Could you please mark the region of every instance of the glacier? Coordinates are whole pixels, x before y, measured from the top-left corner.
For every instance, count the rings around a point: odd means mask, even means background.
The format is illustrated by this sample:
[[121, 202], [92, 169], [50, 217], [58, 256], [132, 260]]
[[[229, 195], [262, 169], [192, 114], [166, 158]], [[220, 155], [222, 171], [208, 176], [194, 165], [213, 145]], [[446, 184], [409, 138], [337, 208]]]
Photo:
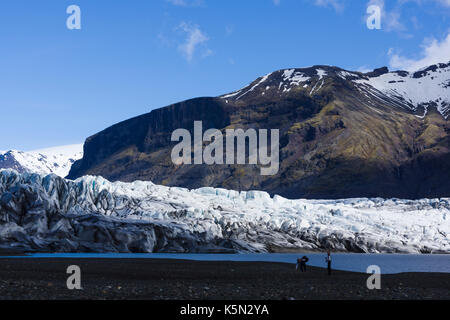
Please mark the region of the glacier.
[[371, 198], [362, 198], [335, 200], [291, 200], [259, 191], [237, 191], [213, 188], [203, 188], [194, 190], [156, 185], [150, 182], [136, 181], [132, 183], [110, 182], [101, 177], [85, 176], [74, 181], [64, 179], [54, 174], [20, 173], [11, 169], [2, 169], [0, 173], [0, 248], [34, 252], [237, 252], [275, 252], [289, 249], [319, 251], [328, 249], [345, 252], [388, 253], [450, 253], [450, 198], [410, 200]]

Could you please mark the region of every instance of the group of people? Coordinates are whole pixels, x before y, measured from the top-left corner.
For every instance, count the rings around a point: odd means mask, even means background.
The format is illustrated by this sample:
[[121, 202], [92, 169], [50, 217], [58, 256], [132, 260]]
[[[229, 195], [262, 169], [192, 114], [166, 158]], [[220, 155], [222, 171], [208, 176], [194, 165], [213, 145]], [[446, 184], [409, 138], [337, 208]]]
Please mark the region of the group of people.
[[[309, 260], [309, 258], [305, 256], [302, 257], [297, 259], [296, 270], [300, 270], [302, 272], [306, 272], [306, 264]], [[331, 255], [329, 249], [327, 252], [327, 255], [325, 259], [327, 266], [328, 275], [331, 275], [331, 264], [332, 260]]]

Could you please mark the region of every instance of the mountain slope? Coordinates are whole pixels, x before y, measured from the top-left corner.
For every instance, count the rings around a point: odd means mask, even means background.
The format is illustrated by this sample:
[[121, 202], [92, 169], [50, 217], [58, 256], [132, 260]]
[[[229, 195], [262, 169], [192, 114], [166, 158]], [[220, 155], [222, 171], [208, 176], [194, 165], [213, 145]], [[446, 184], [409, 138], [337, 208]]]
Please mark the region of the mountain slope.
[[[84, 158], [73, 165], [68, 178], [76, 178], [87, 174], [100, 175], [113, 181], [149, 180], [160, 184], [193, 188], [208, 186], [239, 190], [261, 190], [291, 198], [398, 197], [403, 198], [441, 197], [450, 195], [450, 148], [448, 115], [450, 98], [450, 64], [440, 64], [412, 73], [402, 71], [390, 72], [384, 67], [365, 74], [328, 66], [316, 66], [309, 68], [280, 70], [259, 78], [243, 89], [215, 98], [199, 98], [181, 102], [117, 124], [87, 139], [84, 146]], [[174, 165], [169, 157], [174, 144], [170, 140], [173, 130], [183, 127], [193, 132], [193, 125], [195, 120], [203, 120], [203, 129], [215, 128], [223, 130], [230, 128], [280, 129], [280, 170], [276, 176], [261, 176], [257, 165]]]
[[43, 174], [53, 173], [62, 177], [67, 176], [72, 165], [75, 161], [81, 159], [83, 154], [82, 149], [83, 145], [77, 144], [75, 145], [71, 145], [44, 149], [25, 152], [13, 150], [0, 152], [0, 169], [5, 169], [10, 168], [20, 172], [33, 172]]

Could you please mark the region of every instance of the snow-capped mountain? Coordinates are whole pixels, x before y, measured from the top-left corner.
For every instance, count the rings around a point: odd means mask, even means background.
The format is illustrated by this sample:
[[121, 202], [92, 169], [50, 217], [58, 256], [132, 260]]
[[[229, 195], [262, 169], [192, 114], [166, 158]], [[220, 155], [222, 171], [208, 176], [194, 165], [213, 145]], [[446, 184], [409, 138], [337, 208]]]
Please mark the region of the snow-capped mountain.
[[414, 72], [400, 71], [389, 72], [388, 68], [381, 68], [368, 73], [364, 73], [345, 70], [337, 67], [325, 66], [316, 66], [308, 68], [294, 69], [285, 69], [270, 73], [256, 80], [247, 86], [237, 91], [219, 97], [228, 101], [236, 101], [259, 95], [264, 96], [284, 95], [289, 93], [293, 90], [300, 90], [311, 96], [318, 93], [328, 81], [340, 78], [344, 81], [348, 81], [364, 94], [369, 99], [375, 99], [393, 106], [405, 108], [415, 111], [423, 110], [422, 116], [424, 116], [429, 108], [435, 108], [446, 119], [450, 113], [450, 62], [433, 65]]
[[[389, 98], [395, 106], [406, 105], [413, 111], [423, 110], [423, 117], [426, 116], [428, 109], [435, 108], [446, 120], [450, 113], [450, 63], [445, 64], [439, 64], [428, 67], [413, 73], [403, 72], [405, 71], [389, 72], [376, 75], [370, 75], [365, 78], [352, 80], [359, 85], [360, 90], [367, 90], [373, 97], [386, 100], [385, 97]], [[380, 91], [384, 96], [380, 96]]]
[[[199, 98], [181, 102], [117, 124], [87, 139], [84, 146], [86, 154], [72, 166], [68, 181], [50, 173], [65, 174], [75, 158], [81, 158], [82, 146], [76, 146], [70, 151], [42, 150], [29, 153], [7, 152], [0, 156], [0, 167], [15, 168], [0, 171], [0, 247], [37, 251], [164, 252], [269, 252], [281, 249], [336, 250], [354, 252], [450, 253], [450, 125], [448, 121], [450, 94], [450, 64], [440, 64], [412, 73], [381, 68], [367, 74], [326, 66], [276, 71], [258, 79], [243, 89], [216, 98]], [[276, 177], [262, 177], [255, 165], [175, 166], [170, 159], [170, 135], [177, 128], [192, 130], [193, 121], [202, 119], [206, 128], [278, 128], [280, 132], [280, 171]], [[334, 199], [351, 198], [339, 200], [290, 200], [286, 198]], [[131, 181], [131, 183], [107, 181], [108, 176], [111, 180]], [[412, 198], [418, 200], [401, 200], [396, 198]]]
[[10, 168], [20, 172], [32, 172], [42, 174], [46, 174], [53, 173], [59, 176], [63, 177], [67, 176], [72, 165], [75, 161], [82, 158], [83, 154], [83, 144], [76, 144], [74, 145], [70, 145], [50, 148], [31, 151], [26, 152], [13, 150], [0, 152], [0, 169]]
[[73, 251], [128, 252], [266, 252], [284, 248], [318, 250], [330, 249], [354, 252], [450, 253], [450, 198], [411, 200], [367, 198], [336, 200], [289, 200], [279, 196], [271, 197], [266, 193], [257, 191], [239, 192], [224, 189], [204, 188], [194, 190], [156, 185], [150, 182], [112, 183], [100, 177], [87, 176], [73, 181], [63, 179], [54, 175], [21, 174], [9, 169], [0, 171], [0, 247], [16, 248], [24, 250], [68, 252]]
[[[68, 177], [74, 179], [87, 175], [98, 175], [113, 181], [131, 182], [138, 179], [166, 185], [193, 189], [210, 186], [238, 190], [260, 190], [290, 198], [330, 199], [360, 197], [406, 198], [410, 199], [450, 197], [450, 124], [448, 120], [450, 95], [450, 62], [430, 66], [416, 72], [397, 71], [391, 72], [385, 67], [366, 73], [345, 70], [338, 67], [321, 65], [305, 68], [279, 70], [260, 77], [244, 88], [222, 96], [197, 98], [177, 103], [116, 124], [90, 137], [85, 142], [85, 156], [73, 165]], [[259, 174], [261, 165], [194, 165], [174, 165], [170, 158], [172, 148], [171, 135], [175, 129], [182, 128], [192, 131], [195, 120], [202, 120], [204, 129], [215, 128], [225, 132], [227, 128], [254, 129], [280, 129], [280, 166], [277, 175], [263, 177]]]

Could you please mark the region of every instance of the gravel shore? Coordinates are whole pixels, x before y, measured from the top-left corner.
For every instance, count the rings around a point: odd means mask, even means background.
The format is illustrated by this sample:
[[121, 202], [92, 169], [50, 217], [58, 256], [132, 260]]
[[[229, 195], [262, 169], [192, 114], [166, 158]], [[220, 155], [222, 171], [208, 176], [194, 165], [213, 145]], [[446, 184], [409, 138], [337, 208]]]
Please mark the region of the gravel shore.
[[[337, 271], [328, 276], [325, 269], [309, 267], [306, 273], [296, 272], [294, 264], [249, 262], [208, 262], [175, 260], [143, 259], [67, 259], [1, 258], [0, 263], [0, 299], [6, 300], [63, 299], [121, 299], [176, 300], [180, 299], [199, 300], [207, 299], [220, 300], [293, 300], [316, 299], [399, 299], [403, 300], [416, 299], [450, 299], [450, 274], [428, 273], [409, 273], [381, 276], [381, 290], [368, 290], [366, 286], [367, 274]], [[69, 265], [78, 265], [81, 269], [81, 278], [82, 290], [67, 290], [66, 281], [69, 276], [66, 272]]]

